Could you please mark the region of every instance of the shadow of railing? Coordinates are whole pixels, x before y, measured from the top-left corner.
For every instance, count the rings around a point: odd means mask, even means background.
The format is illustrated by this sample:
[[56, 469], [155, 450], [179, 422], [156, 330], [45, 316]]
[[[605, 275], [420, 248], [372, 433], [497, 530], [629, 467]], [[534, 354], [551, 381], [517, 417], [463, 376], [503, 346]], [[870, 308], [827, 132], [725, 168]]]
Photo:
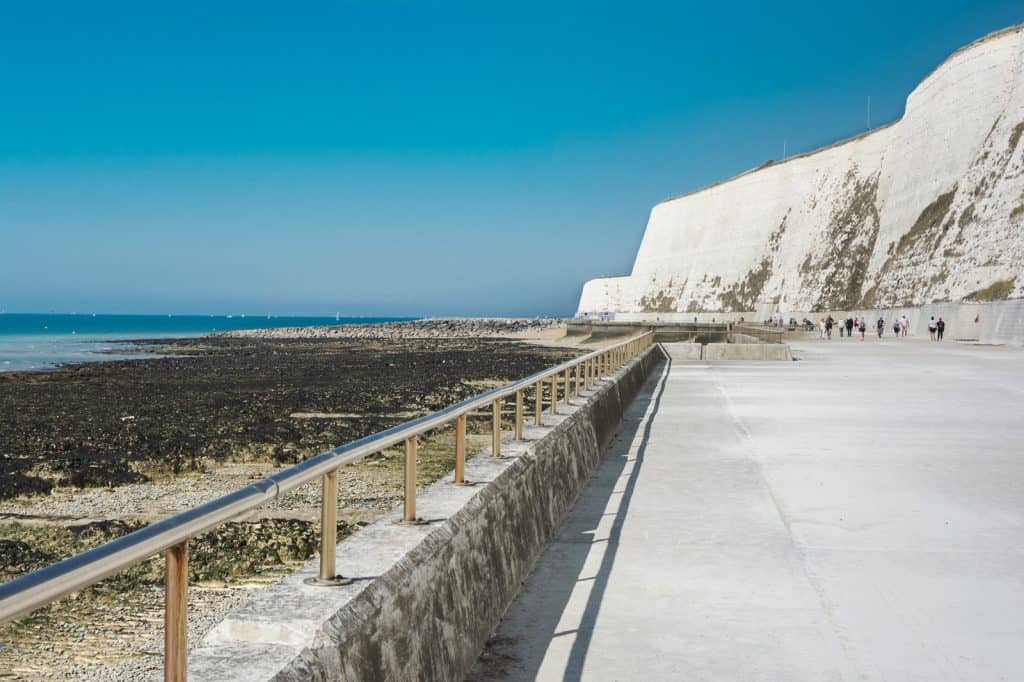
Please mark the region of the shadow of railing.
[[[580, 680], [591, 642], [592, 634], [616, 559], [618, 544], [644, 460], [654, 419], [659, 409], [672, 361], [667, 356], [630, 407], [598, 470], [549, 544], [534, 570], [531, 589], [543, 594], [543, 600], [531, 604], [529, 628], [533, 642], [527, 647], [515, 647], [514, 679], [536, 679], [548, 649], [557, 638], [575, 636], [563, 675], [564, 680]], [[578, 623], [573, 629], [557, 630], [580, 583], [591, 583]], [[604, 547], [596, 573], [588, 576], [583, 573], [594, 548], [600, 545]], [[556, 553], [557, 567], [549, 573], [544, 561], [552, 551]], [[639, 435], [640, 440], [635, 449], [635, 457], [629, 458], [631, 446]], [[609, 527], [607, 537], [596, 537], [600, 527]], [[613, 498], [616, 494], [621, 496], [613, 511]]]

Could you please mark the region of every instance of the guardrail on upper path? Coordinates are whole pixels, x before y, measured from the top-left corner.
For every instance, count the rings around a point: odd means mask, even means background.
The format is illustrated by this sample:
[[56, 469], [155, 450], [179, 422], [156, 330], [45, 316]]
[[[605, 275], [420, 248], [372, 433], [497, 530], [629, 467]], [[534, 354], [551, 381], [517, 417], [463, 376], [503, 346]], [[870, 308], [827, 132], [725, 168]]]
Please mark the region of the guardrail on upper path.
[[550, 383], [548, 409], [557, 415], [560, 383], [564, 403], [634, 358], [653, 343], [653, 332], [647, 332], [441, 409], [320, 454], [231, 493], [175, 515], [100, 546], [0, 585], [0, 625], [29, 613], [163, 552], [165, 556], [165, 615], [164, 678], [169, 681], [179, 682], [186, 678], [188, 540], [275, 499], [281, 495], [316, 480], [322, 481], [320, 557], [319, 577], [310, 583], [320, 585], [345, 584], [346, 578], [336, 575], [335, 560], [338, 468], [404, 442], [405, 451], [403, 523], [416, 524], [416, 456], [418, 437], [455, 421], [455, 465], [454, 484], [464, 484], [466, 418], [469, 413], [490, 405], [492, 416], [492, 457], [501, 456], [501, 406], [508, 397], [515, 400], [514, 439], [523, 440], [526, 392], [532, 389], [535, 424], [542, 425], [544, 383]]

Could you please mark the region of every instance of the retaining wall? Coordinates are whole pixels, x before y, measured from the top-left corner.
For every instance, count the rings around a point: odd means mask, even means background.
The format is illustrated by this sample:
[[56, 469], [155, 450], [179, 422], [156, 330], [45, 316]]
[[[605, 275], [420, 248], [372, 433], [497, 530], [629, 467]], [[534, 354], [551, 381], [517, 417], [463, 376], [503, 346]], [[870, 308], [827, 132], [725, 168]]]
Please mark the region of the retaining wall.
[[748, 343], [711, 343], [705, 345], [703, 349], [703, 361], [754, 360], [758, 361], [765, 360], [778, 361], [792, 359], [788, 344]]
[[[909, 334], [928, 336], [927, 324], [931, 317], [942, 317], [947, 324], [945, 335], [947, 339], [975, 340], [983, 343], [1024, 347], [1024, 299], [988, 302], [940, 302], [908, 307], [816, 311], [812, 312], [789, 309], [783, 310], [777, 305], [762, 305], [758, 311], [731, 314], [713, 313], [701, 314], [702, 317], [717, 317], [718, 321], [729, 319], [735, 321], [744, 316], [747, 320], [760, 321], [771, 317], [794, 318], [800, 321], [806, 318], [816, 322], [830, 314], [837, 320], [849, 317], [865, 317], [868, 321], [868, 333], [875, 333], [874, 322], [881, 316], [885, 322], [885, 336], [891, 335], [892, 322], [905, 314], [910, 324]], [[643, 313], [616, 313], [615, 320], [628, 319], [640, 327], [654, 323], [666, 323], [673, 319], [683, 322], [691, 321], [695, 314]], [[816, 331], [804, 336], [787, 331], [787, 338], [814, 338], [818, 335]]]
[[418, 513], [431, 523], [416, 527], [395, 524], [396, 516], [379, 520], [337, 545], [337, 566], [343, 574], [361, 578], [349, 586], [330, 588], [306, 586], [302, 579], [317, 575], [317, 559], [267, 590], [216, 626], [189, 656], [190, 679], [197, 680], [462, 680], [545, 545], [597, 467], [605, 447], [627, 407], [664, 355], [655, 345], [612, 377], [581, 397], [560, 416], [545, 415], [545, 427], [526, 427], [527, 444], [504, 443], [502, 459], [483, 454], [467, 462], [467, 478], [480, 484], [466, 487], [451, 486], [451, 476], [430, 486], [418, 495]]

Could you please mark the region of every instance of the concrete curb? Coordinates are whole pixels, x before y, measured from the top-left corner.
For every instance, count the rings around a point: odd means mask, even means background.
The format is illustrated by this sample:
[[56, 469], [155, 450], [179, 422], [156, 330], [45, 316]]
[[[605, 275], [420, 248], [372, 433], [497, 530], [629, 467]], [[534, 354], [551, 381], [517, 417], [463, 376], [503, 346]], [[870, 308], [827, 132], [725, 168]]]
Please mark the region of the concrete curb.
[[527, 444], [503, 443], [503, 458], [493, 460], [486, 452], [467, 463], [467, 477], [482, 484], [468, 487], [451, 486], [451, 476], [428, 487], [417, 499], [422, 517], [437, 520], [425, 526], [403, 527], [384, 517], [338, 545], [337, 564], [344, 574], [366, 578], [336, 589], [306, 586], [302, 580], [317, 573], [317, 559], [259, 594], [253, 600], [217, 625], [188, 657], [191, 680], [323, 680], [415, 679], [462, 680], [560, 522], [564, 518], [597, 467], [629, 404], [664, 356], [654, 345], [611, 378], [577, 398], [573, 407], [560, 406], [561, 416], [545, 415], [545, 426], [526, 428]]

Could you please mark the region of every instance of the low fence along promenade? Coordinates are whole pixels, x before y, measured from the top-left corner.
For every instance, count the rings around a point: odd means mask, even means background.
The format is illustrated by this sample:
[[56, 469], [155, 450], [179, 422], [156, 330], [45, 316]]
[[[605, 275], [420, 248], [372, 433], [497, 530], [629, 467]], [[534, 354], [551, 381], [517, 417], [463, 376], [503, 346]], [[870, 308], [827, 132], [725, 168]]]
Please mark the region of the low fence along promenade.
[[[166, 558], [164, 673], [165, 680], [185, 680], [188, 660], [187, 631], [188, 542], [191, 538], [263, 505], [298, 487], [318, 482], [322, 485], [319, 571], [305, 580], [306, 586], [341, 587], [351, 583], [353, 578], [338, 574], [336, 563], [337, 470], [341, 467], [386, 449], [405, 444], [404, 499], [400, 524], [415, 528], [430, 522], [417, 515], [416, 464], [418, 438], [430, 431], [454, 424], [456, 465], [450, 483], [458, 487], [466, 484], [466, 421], [468, 414], [488, 409], [492, 416], [492, 440], [489, 458], [502, 458], [502, 408], [507, 401], [514, 402], [513, 441], [523, 441], [528, 420], [542, 426], [545, 414], [556, 415], [575, 398], [590, 390], [587, 406], [601, 425], [587, 425], [588, 437], [579, 437], [563, 450], [569, 453], [586, 446], [591, 460], [607, 435], [615, 430], [622, 407], [650, 370], [653, 336], [649, 331], [440, 410], [330, 450], [215, 500], [170, 517], [101, 546], [0, 585], [0, 623], [11, 621], [160, 553]], [[528, 552], [538, 552], [576, 494], [570, 490], [542, 523]], [[450, 652], [407, 665], [446, 666], [467, 670], [477, 652], [459, 652], [460, 664], [452, 663]], [[581, 486], [597, 460], [582, 468], [578, 462], [560, 462]], [[532, 565], [532, 557], [525, 557], [515, 569], [506, 571], [514, 596], [514, 585]], [[387, 670], [385, 662], [364, 660], [361, 664], [384, 673], [407, 674], [418, 672], [410, 668]], [[620, 380], [627, 386], [608, 399]], [[482, 621], [475, 630], [486, 633], [488, 625]], [[503, 610], [492, 608], [494, 622]], [[479, 652], [483, 640], [471, 642]], [[547, 486], [557, 485], [559, 480], [546, 480]], [[530, 475], [543, 476], [541, 468]]]

